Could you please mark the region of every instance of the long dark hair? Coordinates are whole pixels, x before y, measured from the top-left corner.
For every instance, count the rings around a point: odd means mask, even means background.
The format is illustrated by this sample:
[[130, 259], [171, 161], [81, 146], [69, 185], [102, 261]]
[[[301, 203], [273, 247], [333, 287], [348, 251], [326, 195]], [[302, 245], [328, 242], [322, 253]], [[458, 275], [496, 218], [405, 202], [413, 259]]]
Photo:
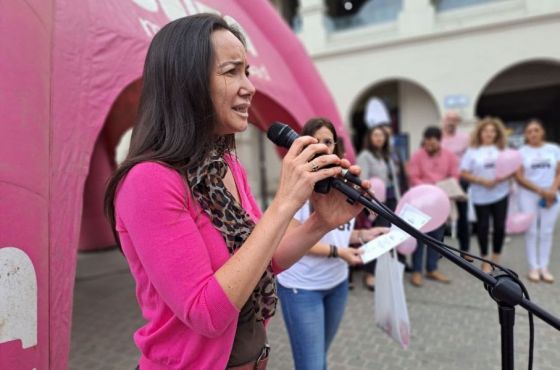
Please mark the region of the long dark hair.
[[317, 117], [308, 120], [303, 127], [301, 133], [302, 136], [312, 136], [320, 129], [324, 127], [328, 129], [333, 134], [333, 138], [335, 145], [333, 153], [341, 157], [343, 154], [339, 144], [338, 136], [337, 135], [336, 130], [333, 124], [329, 119], [321, 117]]
[[211, 14], [198, 14], [176, 20], [163, 27], [153, 38], [146, 57], [143, 74], [143, 87], [137, 119], [132, 135], [129, 152], [126, 158], [108, 181], [104, 203], [106, 214], [114, 229], [115, 225], [114, 199], [120, 182], [137, 163], [148, 161], [156, 161], [174, 169], [184, 176], [187, 169], [195, 166], [208, 156], [210, 151], [218, 140], [223, 141], [222, 146], [227, 150], [234, 149], [234, 136], [230, 135], [220, 138], [215, 135], [216, 127], [216, 113], [212, 102], [210, 88], [210, 78], [214, 60], [214, 53], [211, 37], [213, 31], [222, 29], [230, 31], [245, 45], [245, 40], [239, 30], [227, 24], [225, 20], [219, 16]]
[[[376, 158], [381, 159], [388, 160], [390, 156], [390, 139], [389, 134], [387, 130], [381, 126], [375, 126], [368, 130], [364, 139], [364, 143], [363, 147], [371, 152]], [[371, 139], [371, 135], [377, 130], [381, 131], [383, 135], [385, 140], [383, 146], [380, 148], [376, 148], [373, 143]]]

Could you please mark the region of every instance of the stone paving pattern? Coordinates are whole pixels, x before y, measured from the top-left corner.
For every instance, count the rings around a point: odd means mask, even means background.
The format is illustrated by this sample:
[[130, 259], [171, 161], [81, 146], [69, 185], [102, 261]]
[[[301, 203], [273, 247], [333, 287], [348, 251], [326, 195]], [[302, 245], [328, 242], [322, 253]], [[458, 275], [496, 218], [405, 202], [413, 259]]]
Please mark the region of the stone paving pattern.
[[[387, 369], [441, 370], [464, 369], [478, 369], [482, 370], [501, 369], [500, 346], [500, 329], [496, 304], [489, 298], [481, 283], [447, 261], [440, 260], [440, 270], [452, 278], [450, 286], [427, 281], [422, 289], [411, 286], [408, 280], [410, 276], [405, 274], [405, 287], [412, 330], [411, 346], [406, 351], [375, 326], [373, 315], [373, 295], [359, 284], [351, 292], [343, 321], [329, 353], [329, 370]], [[131, 335], [143, 322], [135, 301], [134, 285], [123, 257], [116, 250], [79, 255], [74, 301], [74, 311], [70, 360], [70, 370], [109, 370], [134, 369], [139, 355]], [[505, 245], [502, 263], [520, 273], [533, 301], [560, 317], [560, 281], [553, 285], [527, 282], [523, 238], [516, 235]], [[533, 370], [560, 370], [560, 333], [535, 316], [535, 345]], [[269, 370], [293, 370], [290, 346], [280, 311], [271, 322], [268, 332], [273, 351], [269, 362]], [[529, 335], [528, 318], [524, 309], [517, 307], [515, 331], [515, 365], [517, 369], [527, 368]], [[560, 252], [557, 245], [553, 249], [551, 271], [560, 279]], [[477, 250], [477, 243], [473, 237], [471, 250]], [[451, 246], [457, 245], [454, 240], [446, 239]], [[361, 282], [360, 273], [355, 275], [355, 281]]]

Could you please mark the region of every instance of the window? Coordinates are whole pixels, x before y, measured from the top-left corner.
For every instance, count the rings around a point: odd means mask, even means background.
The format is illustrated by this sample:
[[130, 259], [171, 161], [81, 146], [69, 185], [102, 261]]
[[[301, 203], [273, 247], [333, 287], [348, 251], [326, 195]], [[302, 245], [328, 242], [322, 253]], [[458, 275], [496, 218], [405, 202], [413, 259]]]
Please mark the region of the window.
[[436, 11], [441, 12], [472, 6], [494, 3], [504, 0], [432, 0]]
[[336, 30], [340, 30], [369, 25], [395, 21], [402, 8], [402, 0], [325, 0], [326, 9], [328, 21], [330, 28]]
[[270, 0], [273, 5], [281, 16], [289, 25], [295, 32], [301, 31], [302, 23], [301, 18], [298, 13], [300, 0]]

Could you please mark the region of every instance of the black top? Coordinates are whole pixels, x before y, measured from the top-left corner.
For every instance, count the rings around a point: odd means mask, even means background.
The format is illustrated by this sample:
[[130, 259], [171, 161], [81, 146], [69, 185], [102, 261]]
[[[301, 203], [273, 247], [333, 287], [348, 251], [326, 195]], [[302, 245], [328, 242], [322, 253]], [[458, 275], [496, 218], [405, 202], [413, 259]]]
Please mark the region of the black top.
[[242, 365], [257, 360], [263, 348], [267, 344], [266, 330], [264, 325], [264, 321], [257, 321], [255, 315], [253, 304], [250, 299], [243, 307], [240, 313], [232, 350], [228, 363], [228, 367], [232, 367]]

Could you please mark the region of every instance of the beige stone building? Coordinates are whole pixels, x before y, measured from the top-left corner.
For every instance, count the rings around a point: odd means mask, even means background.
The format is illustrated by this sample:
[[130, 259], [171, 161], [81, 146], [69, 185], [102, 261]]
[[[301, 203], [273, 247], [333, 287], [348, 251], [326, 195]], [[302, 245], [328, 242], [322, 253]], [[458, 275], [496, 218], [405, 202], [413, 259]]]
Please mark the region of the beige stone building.
[[[365, 105], [370, 97], [377, 96], [385, 102], [392, 118], [395, 131], [401, 134], [410, 152], [418, 147], [423, 129], [429, 125], [438, 124], [443, 113], [448, 110], [458, 111], [464, 119], [462, 130], [469, 131], [477, 117], [488, 115], [499, 116], [515, 133], [529, 117], [538, 117], [545, 122], [549, 140], [560, 141], [560, 0], [270, 0], [296, 32], [311, 56], [333, 96], [356, 146], [360, 147], [365, 126], [363, 120]], [[273, 195], [279, 172], [279, 161], [272, 146], [264, 140], [264, 159], [258, 162], [260, 134], [254, 128], [238, 138], [239, 153], [246, 165], [255, 194], [260, 196], [264, 172], [268, 196]]]
[[459, 111], [468, 123], [477, 116], [492, 115], [500, 117], [513, 128], [530, 117], [538, 117], [544, 120], [551, 138], [558, 141], [560, 137], [560, 17], [560, 0], [271, 0], [299, 35], [332, 93], [349, 130], [355, 135], [361, 134], [363, 127], [363, 113], [365, 104], [370, 96], [379, 96], [388, 105], [396, 131], [409, 135], [409, 144], [412, 150], [417, 147], [424, 127], [438, 122], [440, 117], [446, 110], [453, 109]]

